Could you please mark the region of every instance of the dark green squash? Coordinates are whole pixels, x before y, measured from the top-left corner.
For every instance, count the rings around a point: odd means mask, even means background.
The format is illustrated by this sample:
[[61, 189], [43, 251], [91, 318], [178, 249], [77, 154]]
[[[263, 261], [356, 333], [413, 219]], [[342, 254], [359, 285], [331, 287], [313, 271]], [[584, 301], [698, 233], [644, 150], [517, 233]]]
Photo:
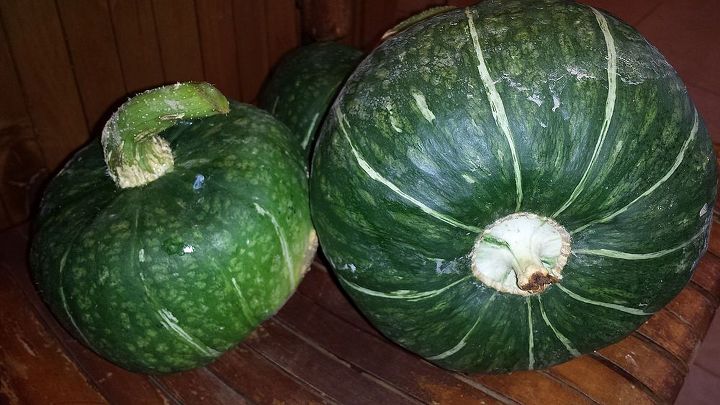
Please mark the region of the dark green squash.
[[677, 74], [657, 50], [629, 26], [589, 6], [554, 0], [530, 1], [489, 0], [469, 8], [447, 12], [419, 22], [387, 39], [360, 64], [340, 93], [324, 125], [313, 160], [310, 190], [312, 215], [322, 247], [342, 285], [365, 315], [389, 338], [441, 366], [455, 370], [492, 372], [544, 368], [616, 342], [648, 319], [682, 289], [706, 248], [715, 195], [715, 162], [707, 131]]
[[341, 85], [360, 61], [362, 54], [359, 50], [333, 42], [318, 42], [295, 49], [282, 58], [265, 84], [259, 96], [259, 106], [268, 111], [289, 127], [308, 157], [309, 157], [314, 146], [314, 140], [327, 111]]
[[[47, 187], [38, 216], [31, 254], [32, 271], [42, 297], [65, 327], [94, 351], [127, 369], [146, 372], [170, 372], [195, 367], [209, 362], [241, 340], [261, 322], [278, 310], [298, 285], [317, 246], [309, 215], [304, 157], [286, 127], [264, 112], [248, 105], [229, 103], [213, 87], [203, 84], [182, 84], [151, 90], [130, 100], [111, 118], [102, 136], [110, 170], [103, 159], [103, 145], [96, 139], [77, 153]], [[170, 127], [156, 137], [158, 130]]]

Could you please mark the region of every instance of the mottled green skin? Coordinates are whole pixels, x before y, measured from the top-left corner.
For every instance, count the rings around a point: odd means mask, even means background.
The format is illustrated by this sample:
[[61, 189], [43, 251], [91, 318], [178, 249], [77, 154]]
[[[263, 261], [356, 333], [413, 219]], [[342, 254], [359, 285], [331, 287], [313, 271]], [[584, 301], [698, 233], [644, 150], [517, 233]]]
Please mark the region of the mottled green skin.
[[290, 127], [298, 142], [303, 148], [309, 159], [318, 130], [339, 88], [362, 58], [362, 53], [356, 49], [332, 42], [319, 42], [296, 49], [281, 59], [259, 95], [259, 106], [269, 111], [277, 118]]
[[[346, 83], [324, 125], [313, 161], [310, 189], [312, 214], [321, 244], [344, 288], [363, 312], [386, 336], [441, 366], [455, 370], [493, 372], [547, 367], [614, 342], [627, 335], [680, 291], [706, 247], [715, 190], [715, 165], [709, 138], [680, 79], [666, 60], [633, 29], [606, 14], [605, 18], [617, 52], [616, 99], [604, 142], [599, 144], [609, 93], [609, 50], [596, 14], [587, 6], [557, 1], [489, 1], [464, 10], [452, 11], [416, 24], [386, 41], [362, 62]], [[470, 254], [480, 229], [517, 210], [553, 217], [572, 234], [572, 251], [560, 282], [541, 293], [527, 297], [497, 292], [472, 276]], [[488, 71], [503, 104], [517, 154], [522, 196], [520, 200], [511, 145], [494, 118], [466, 12], [471, 16]], [[565, 209], [558, 212], [577, 187], [589, 166], [588, 177], [576, 199]], [[627, 253], [620, 259], [586, 252], [599, 248]], [[465, 228], [440, 220], [433, 211], [463, 224]], [[424, 95], [426, 112], [411, 93]], [[605, 222], [586, 225], [626, 208]], [[595, 146], [600, 145], [595, 163], [590, 164]], [[677, 160], [676, 170], [661, 182]], [[563, 288], [582, 298], [573, 299]], [[696, 121], [697, 132], [689, 138]]]
[[[307, 199], [307, 184], [305, 160], [286, 127], [264, 112], [248, 105], [232, 104], [230, 113], [180, 124], [160, 134], [170, 142], [175, 156], [175, 170], [140, 188], [118, 189], [107, 175], [98, 140], [79, 151], [48, 187], [38, 216], [31, 256], [32, 269], [41, 295], [64, 326], [102, 356], [130, 370], [149, 372], [170, 372], [204, 365], [243, 339], [259, 323], [277, 311], [299, 284], [315, 246]], [[268, 214], [262, 214], [257, 206], [274, 216], [288, 247], [289, 265], [282, 250], [281, 237]], [[169, 313], [187, 337], [168, 326]]]

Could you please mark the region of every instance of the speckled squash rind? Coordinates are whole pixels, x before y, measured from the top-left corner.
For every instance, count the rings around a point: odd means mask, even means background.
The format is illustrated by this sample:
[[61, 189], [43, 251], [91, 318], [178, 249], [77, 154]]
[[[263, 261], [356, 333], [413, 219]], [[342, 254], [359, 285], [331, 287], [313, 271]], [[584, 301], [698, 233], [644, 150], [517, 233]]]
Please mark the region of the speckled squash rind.
[[306, 156], [310, 157], [318, 130], [338, 90], [362, 58], [362, 52], [353, 48], [333, 42], [319, 42], [295, 49], [282, 58], [265, 84], [259, 96], [259, 106], [269, 111], [277, 118], [288, 126], [305, 152]]
[[[591, 7], [563, 1], [487, 1], [469, 8], [451, 11], [418, 23], [388, 39], [362, 62], [346, 83], [324, 125], [313, 160], [311, 180], [311, 209], [321, 244], [342, 285], [363, 313], [389, 338], [441, 366], [462, 371], [500, 372], [547, 367], [620, 340], [673, 298], [686, 283], [706, 247], [715, 193], [715, 161], [707, 132], [678, 75], [657, 50], [629, 26]], [[471, 263], [472, 246], [485, 227], [514, 212], [528, 212], [554, 219], [571, 233], [571, 252], [560, 281], [540, 293], [525, 297], [496, 291], [472, 276]]]
[[119, 190], [107, 175], [99, 140], [79, 151], [47, 188], [37, 220], [30, 261], [40, 294], [63, 325], [96, 352], [127, 369], [145, 372], [169, 372], [192, 368], [209, 362], [239, 342], [262, 321], [277, 311], [299, 284], [317, 245], [309, 216], [305, 159], [286, 128], [266, 113], [254, 107], [233, 103], [230, 113], [176, 125], [160, 135], [170, 143], [175, 159], [175, 169], [145, 186]]

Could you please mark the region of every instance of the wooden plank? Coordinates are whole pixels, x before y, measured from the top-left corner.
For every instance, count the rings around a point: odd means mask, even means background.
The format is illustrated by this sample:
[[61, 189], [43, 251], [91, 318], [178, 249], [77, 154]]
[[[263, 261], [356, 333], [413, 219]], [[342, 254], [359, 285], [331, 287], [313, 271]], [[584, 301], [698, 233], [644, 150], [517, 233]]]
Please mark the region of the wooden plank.
[[305, 276], [298, 288], [297, 293], [304, 295], [340, 318], [367, 333], [374, 334], [377, 336], [381, 336], [379, 332], [351, 305], [349, 299], [345, 296], [340, 287], [335, 282], [329, 272], [322, 267], [316, 262], [314, 262], [310, 271]]
[[241, 405], [249, 403], [246, 398], [231, 388], [209, 370], [205, 368], [199, 368], [183, 372], [157, 376], [153, 377], [157, 381], [161, 382], [173, 399], [182, 404], [237, 404]]
[[668, 311], [664, 309], [654, 315], [644, 324], [639, 328], [637, 332], [643, 335], [675, 356], [684, 367], [687, 367], [694, 351], [700, 342], [699, 337], [693, 332], [692, 328]]
[[203, 61], [194, 0], [152, 0], [159, 46], [166, 82], [191, 81], [204, 81]]
[[271, 69], [273, 68], [281, 57], [290, 50], [298, 47], [300, 43], [299, 12], [296, 7], [294, 0], [269, 0], [265, 2], [265, 8], [267, 24], [268, 63]]
[[234, 28], [233, 11], [233, 3], [223, 0], [206, 0], [196, 2], [197, 15], [203, 64], [205, 76], [205, 80], [213, 84], [225, 95], [236, 100], [240, 98], [241, 90], [238, 75], [238, 62]]
[[656, 404], [655, 398], [644, 390], [642, 386], [633, 383], [615, 371], [607, 367], [600, 362], [588, 356], [582, 356], [549, 369], [549, 373], [570, 384], [596, 402], [603, 404]]
[[26, 301], [20, 288], [10, 275], [11, 269], [3, 262], [0, 266], [0, 318], [3, 324], [0, 333], [0, 402], [37, 404], [52, 403], [71, 403], [102, 404], [107, 402], [86, 379], [84, 375], [67, 356], [65, 352], [54, 337], [46, 331], [33, 309]]
[[588, 404], [592, 403], [586, 396], [570, 387], [542, 373], [534, 371], [520, 371], [507, 374], [492, 375], [488, 374], [480, 374], [464, 377], [488, 387], [494, 391], [506, 396], [519, 403], [528, 404], [556, 403], [561, 404]]
[[691, 283], [683, 289], [665, 308], [671, 312], [688, 325], [697, 337], [702, 340], [712, 320], [715, 313], [715, 305], [706, 298], [700, 290]]
[[389, 341], [374, 334], [367, 333], [342, 320], [301, 294], [295, 294], [275, 317], [297, 333], [312, 341], [323, 349], [369, 374], [424, 402], [450, 403], [477, 402], [491, 402], [495, 400], [483, 392], [455, 378], [445, 371], [422, 360]]
[[91, 136], [98, 135], [105, 123], [112, 113], [112, 108], [122, 102], [122, 97], [127, 94], [122, 73], [109, 11], [106, 0], [92, 0], [81, 2], [65, 1], [57, 2], [73, 67], [88, 125], [91, 130]]
[[226, 384], [242, 394], [252, 402], [267, 404], [276, 403], [299, 404], [314, 404], [327, 403], [328, 399], [324, 397], [317, 391], [284, 371], [276, 365], [263, 357], [246, 345], [242, 344], [236, 348], [226, 353], [217, 360], [208, 366], [208, 369], [219, 375]]
[[3, 97], [0, 97], [0, 200], [0, 229], [4, 229], [27, 219], [34, 204], [39, 195], [41, 187], [48, 173], [45, 160], [32, 128], [32, 122], [26, 108], [26, 102], [8, 45], [4, 29], [0, 20], [0, 80], [3, 84]]
[[255, 102], [260, 89], [269, 71], [268, 57], [267, 30], [264, 0], [233, 0], [235, 23], [235, 34], [237, 42], [241, 93], [241, 100], [245, 102]]
[[0, 4], [0, 13], [6, 33], [9, 46], [26, 98], [27, 104], [33, 106], [29, 110], [36, 136], [50, 170], [56, 169], [67, 156], [88, 138], [88, 131], [66, 46], [60, 21], [54, 2], [39, 0], [2, 0]]
[[[1, 233], [0, 244], [7, 248], [6, 253], [0, 255], [0, 262], [6, 264], [8, 269], [7, 275], [12, 278], [24, 296], [25, 302], [34, 309], [38, 317], [44, 324], [46, 329], [60, 344], [67, 355], [87, 377], [109, 402], [116, 403], [132, 403], [161, 404], [166, 403], [168, 399], [149, 377], [144, 375], [127, 371], [103, 359], [88, 349], [71, 336], [60, 326], [36, 293], [28, 272], [27, 255], [28, 242], [26, 232], [28, 227], [22, 227]], [[131, 391], [127, 389], [133, 387]]]
[[[691, 280], [711, 297], [717, 301], [720, 300], [720, 258], [719, 258], [713, 254], [706, 254], [700, 261], [693, 274]], [[720, 228], [720, 226], [716, 226], [713, 228]]]
[[344, 404], [407, 404], [418, 402], [382, 384], [374, 378], [353, 369], [346, 363], [319, 347], [313, 342], [294, 333], [271, 318], [260, 326], [255, 333], [245, 341], [247, 345], [257, 351], [287, 372], [298, 378], [330, 398]]
[[124, 77], [126, 90], [131, 93], [157, 86], [164, 82], [164, 75], [161, 56], [155, 23], [153, 3], [143, 0], [109, 0], [109, 8], [112, 19], [122, 71]]
[[648, 343], [632, 335], [617, 343], [599, 351], [597, 355], [614, 364], [633, 376], [650, 389], [661, 399], [669, 403], [673, 401], [683, 384], [685, 373], [678, 367], [674, 361], [656, 350]]

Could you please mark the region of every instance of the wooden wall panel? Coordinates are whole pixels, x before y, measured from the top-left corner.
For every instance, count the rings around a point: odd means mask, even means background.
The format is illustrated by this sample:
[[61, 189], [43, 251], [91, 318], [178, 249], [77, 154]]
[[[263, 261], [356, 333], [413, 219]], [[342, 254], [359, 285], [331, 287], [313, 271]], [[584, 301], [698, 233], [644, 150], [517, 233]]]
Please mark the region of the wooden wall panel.
[[300, 45], [299, 18], [298, 11], [293, 0], [268, 0], [265, 2], [267, 19], [268, 62], [271, 67], [275, 65], [280, 58], [288, 51]]
[[38, 193], [39, 188], [47, 174], [46, 164], [32, 128], [32, 122], [26, 108], [26, 102], [10, 51], [8, 47], [5, 32], [0, 21], [0, 83], [2, 83], [3, 95], [0, 99], [0, 152], [0, 224], [18, 223], [28, 216]]
[[200, 81], [204, 80], [204, 74], [195, 6], [193, 0], [152, 0], [160, 53], [165, 75], [165, 82], [192, 81]]
[[240, 83], [238, 75], [237, 54], [234, 26], [233, 8], [231, 2], [224, 0], [204, 0], [196, 2], [203, 63], [205, 75], [205, 80], [213, 84], [228, 97], [235, 99], [240, 99]]
[[54, 2], [43, 0], [2, 0], [0, 4], [0, 11], [9, 46], [26, 99], [34, 130], [47, 162], [49, 169], [54, 170], [66, 159], [69, 154], [87, 139], [87, 127], [82, 108], [59, 17]]
[[235, 23], [235, 34], [237, 43], [239, 72], [241, 88], [241, 101], [250, 102], [255, 100], [262, 84], [268, 73], [269, 69], [266, 13], [264, 0], [233, 0]]
[[109, 116], [110, 110], [126, 92], [119, 58], [113, 32], [111, 18], [106, 0], [90, 0], [82, 2], [68, 1], [61, 1], [57, 3], [70, 55], [88, 126], [92, 133], [85, 135], [93, 136], [102, 129], [104, 122]]
[[114, 30], [116, 42], [126, 89], [127, 92], [133, 93], [153, 87], [165, 81], [158, 40], [152, 3], [145, 0], [109, 0], [108, 2]]

